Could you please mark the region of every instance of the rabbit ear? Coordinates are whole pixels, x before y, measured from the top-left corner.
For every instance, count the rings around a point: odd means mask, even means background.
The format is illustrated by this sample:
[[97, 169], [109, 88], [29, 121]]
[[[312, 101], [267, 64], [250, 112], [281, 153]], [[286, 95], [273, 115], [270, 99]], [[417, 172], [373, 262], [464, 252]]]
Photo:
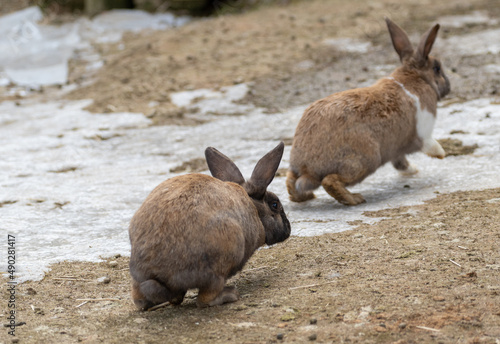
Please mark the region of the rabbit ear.
[[437, 36], [438, 31], [441, 25], [437, 24], [436, 25], [429, 29], [422, 37], [417, 50], [417, 57], [421, 60], [427, 60], [429, 54], [432, 48], [434, 42]]
[[227, 181], [236, 183], [242, 185], [245, 181], [240, 171], [233, 161], [213, 147], [208, 147], [205, 151], [205, 155], [208, 166], [212, 176], [222, 181]]
[[394, 47], [399, 56], [401, 61], [408, 57], [412, 56], [413, 52], [413, 47], [405, 31], [393, 22], [387, 17], [385, 19], [391, 38]]
[[280, 163], [284, 149], [284, 143], [280, 142], [277, 147], [276, 147], [259, 160], [252, 173], [250, 180], [246, 184], [247, 193], [253, 198], [260, 199], [265, 195], [267, 187], [273, 180]]

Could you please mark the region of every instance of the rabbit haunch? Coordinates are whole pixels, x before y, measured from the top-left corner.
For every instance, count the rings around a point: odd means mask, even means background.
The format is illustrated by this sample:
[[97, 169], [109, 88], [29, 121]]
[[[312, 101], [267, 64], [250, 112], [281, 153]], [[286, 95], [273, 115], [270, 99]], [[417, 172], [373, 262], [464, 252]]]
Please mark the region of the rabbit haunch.
[[305, 111], [297, 126], [292, 147], [286, 185], [292, 201], [301, 202], [314, 198], [313, 190], [321, 186], [333, 197], [341, 203], [347, 205], [355, 205], [366, 201], [360, 194], [351, 194], [345, 187], [359, 183], [385, 163], [390, 161], [397, 170], [404, 174], [414, 174], [418, 170], [407, 161], [406, 155], [420, 150], [432, 157], [444, 158], [444, 149], [431, 137], [436, 116], [437, 101], [450, 92], [449, 82], [441, 67], [441, 62], [429, 55], [440, 25], [435, 25], [424, 34], [416, 50], [414, 50], [405, 32], [390, 20], [386, 19], [388, 28], [394, 47], [403, 64], [388, 77], [378, 80], [373, 86], [339, 92], [314, 102]]
[[187, 289], [199, 288], [197, 303], [200, 307], [217, 305], [238, 300], [239, 296], [235, 288], [225, 286], [226, 279], [239, 272], [257, 248], [265, 244], [271, 245], [286, 240], [290, 234], [290, 224], [276, 195], [266, 190], [274, 177], [283, 153], [284, 144], [280, 143], [277, 147], [260, 159], [248, 181], [243, 178], [240, 171], [232, 161], [214, 148], [207, 148], [205, 154], [210, 171], [214, 177], [202, 174], [188, 174], [166, 180], [153, 190], [131, 220], [129, 231], [131, 246], [130, 273], [132, 277], [132, 298], [139, 309], [148, 309], [157, 304], [169, 301], [173, 304], [181, 304]]

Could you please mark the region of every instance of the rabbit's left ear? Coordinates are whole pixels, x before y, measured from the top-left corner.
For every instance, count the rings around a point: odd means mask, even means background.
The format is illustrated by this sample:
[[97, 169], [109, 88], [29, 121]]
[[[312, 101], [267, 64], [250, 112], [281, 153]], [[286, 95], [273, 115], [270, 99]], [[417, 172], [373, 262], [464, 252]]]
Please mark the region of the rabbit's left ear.
[[280, 163], [284, 149], [284, 143], [280, 142], [277, 147], [276, 147], [259, 160], [252, 173], [251, 177], [246, 184], [246, 189], [250, 197], [257, 199], [261, 199], [266, 192], [268, 186], [273, 180]]
[[394, 48], [398, 54], [401, 61], [413, 55], [413, 47], [405, 31], [396, 24], [386, 17], [385, 19], [390, 35]]
[[212, 176], [220, 180], [225, 181], [233, 182], [242, 185], [245, 181], [240, 171], [233, 161], [213, 147], [208, 147], [205, 151], [205, 155], [208, 166]]
[[437, 36], [438, 31], [441, 25], [437, 24], [436, 25], [429, 29], [422, 37], [417, 50], [417, 58], [423, 61], [427, 59]]

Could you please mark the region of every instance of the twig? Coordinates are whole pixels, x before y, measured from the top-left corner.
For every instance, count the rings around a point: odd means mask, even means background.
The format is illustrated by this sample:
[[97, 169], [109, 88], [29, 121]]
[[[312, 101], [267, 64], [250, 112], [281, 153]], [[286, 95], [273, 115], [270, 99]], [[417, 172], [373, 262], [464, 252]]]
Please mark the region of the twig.
[[449, 261], [459, 267], [463, 267], [458, 263], [456, 262], [451, 259], [449, 259]]
[[467, 247], [459, 246], [457, 247], [465, 250], [469, 250], [468, 249]]
[[259, 267], [250, 269], [247, 269], [241, 272], [246, 272], [253, 271], [269, 267], [267, 266], [263, 266]]
[[170, 302], [169, 301], [162, 303], [154, 306], [147, 310], [149, 311], [153, 311], [160, 308], [164, 307], [170, 304]]
[[308, 288], [313, 287], [320, 286], [333, 283], [337, 282], [335, 281], [331, 281], [329, 282], [321, 283], [317, 284], [307, 285], [295, 287], [288, 288], [288, 290], [292, 290], [304, 288]]
[[70, 281], [91, 281], [93, 280], [87, 279], [70, 278], [68, 277], [56, 277], [52, 278], [55, 280]]
[[438, 329], [431, 328], [423, 326], [415, 326], [416, 328], [430, 331], [439, 332], [441, 331]]
[[88, 298], [85, 298], [81, 299], [76, 299], [76, 301], [86, 301], [90, 302], [105, 301], [121, 301], [120, 299], [114, 298], [100, 298], [92, 299]]
[[90, 301], [84, 301], [84, 302], [74, 307], [77, 308], [78, 308], [84, 305]]

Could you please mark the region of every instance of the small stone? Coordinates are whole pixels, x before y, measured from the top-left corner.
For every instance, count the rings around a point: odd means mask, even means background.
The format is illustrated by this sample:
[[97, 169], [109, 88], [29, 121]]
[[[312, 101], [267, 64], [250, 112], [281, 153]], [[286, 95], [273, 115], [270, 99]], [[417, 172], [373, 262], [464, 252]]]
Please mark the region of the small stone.
[[121, 256], [121, 254], [116, 254], [112, 257], [116, 258], [120, 258]]
[[27, 294], [30, 295], [36, 295], [37, 293], [34, 289], [30, 287], [31, 288], [27, 288]]
[[108, 276], [104, 276], [99, 278], [98, 277], [97, 282], [100, 284], [109, 284], [111, 280]]
[[276, 337], [278, 340], [283, 340], [284, 336], [284, 334], [282, 333], [278, 333]]
[[108, 104], [104, 110], [105, 114], [106, 113], [116, 112], [117, 111], [117, 107], [111, 104]]
[[376, 328], [375, 326], [375, 331], [378, 332], [386, 332], [387, 330], [387, 328], [386, 327], [378, 326]]
[[435, 301], [441, 302], [445, 301], [445, 298], [443, 296], [437, 295], [439, 296], [434, 296], [433, 299]]
[[136, 318], [135, 320], [134, 318], [134, 323], [140, 324], [148, 322], [148, 319], [144, 318]]
[[282, 316], [281, 316], [280, 320], [284, 322], [286, 322], [291, 321], [296, 319], [296, 316], [292, 313], [287, 313]]
[[312, 325], [316, 325], [317, 323], [317, 319], [315, 318], [311, 318], [310, 321], [311, 326]]
[[405, 323], [401, 323], [397, 326], [401, 329], [405, 329], [407, 326], [407, 324]]
[[65, 311], [66, 310], [62, 307], [55, 307], [53, 311], [55, 312], [53, 313], [64, 313]]
[[44, 315], [44, 311], [39, 307], [33, 307], [32, 305], [32, 308], [35, 314], [37, 314]]
[[118, 266], [118, 262], [116, 261], [111, 261], [107, 264], [111, 267], [116, 267]]
[[317, 338], [317, 334], [312, 334], [310, 335], [309, 335], [308, 339], [311, 341], [315, 341]]
[[19, 339], [17, 338], [15, 338], [11, 340], [11, 343], [19, 343]]

